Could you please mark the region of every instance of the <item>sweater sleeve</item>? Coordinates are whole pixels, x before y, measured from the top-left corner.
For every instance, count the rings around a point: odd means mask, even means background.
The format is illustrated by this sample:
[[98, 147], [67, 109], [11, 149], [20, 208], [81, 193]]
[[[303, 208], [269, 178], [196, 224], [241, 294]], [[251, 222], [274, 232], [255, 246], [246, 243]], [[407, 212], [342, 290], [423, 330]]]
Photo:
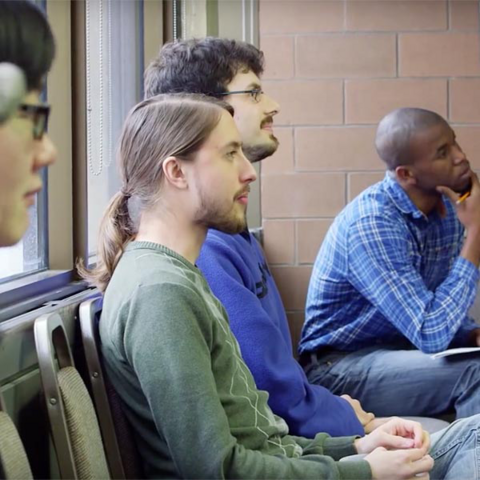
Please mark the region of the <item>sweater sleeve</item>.
[[[231, 327], [240, 345], [243, 358], [251, 371], [259, 388], [269, 392], [269, 404], [275, 413], [285, 419], [292, 434], [313, 438], [319, 432], [326, 432], [333, 436], [364, 435], [364, 429], [348, 402], [321, 386], [310, 384], [303, 370], [293, 356], [290, 337], [286, 339], [280, 328], [281, 321], [286, 323], [285, 315], [280, 318], [271, 318], [254, 291], [246, 285], [250, 284], [255, 285], [255, 281], [251, 279], [252, 272], [246, 271], [245, 264], [240, 255], [223, 236], [209, 237], [203, 246], [197, 263], [214, 293], [227, 310]], [[270, 285], [277, 290], [273, 280]], [[284, 325], [284, 330], [288, 332], [288, 325]]]
[[[371, 473], [366, 461], [337, 463], [332, 458], [316, 454], [296, 459], [279, 456], [270, 456], [254, 450], [247, 449], [231, 435], [228, 419], [219, 398], [211, 366], [212, 326], [208, 311], [201, 297], [187, 287], [165, 284], [161, 286], [144, 286], [139, 288], [135, 296], [131, 299], [129, 321], [124, 331], [123, 343], [128, 361], [134, 369], [151, 409], [159, 434], [164, 438], [177, 471], [181, 478], [303, 478], [307, 479], [336, 478], [371, 478]], [[329, 441], [326, 437], [318, 440], [318, 444]]]

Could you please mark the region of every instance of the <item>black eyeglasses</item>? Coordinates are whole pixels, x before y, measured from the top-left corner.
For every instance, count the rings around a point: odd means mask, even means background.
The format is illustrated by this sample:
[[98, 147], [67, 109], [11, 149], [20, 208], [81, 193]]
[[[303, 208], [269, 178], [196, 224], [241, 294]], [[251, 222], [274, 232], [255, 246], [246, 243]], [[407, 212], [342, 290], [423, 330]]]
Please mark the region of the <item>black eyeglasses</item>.
[[219, 94], [221, 96], [226, 96], [234, 94], [249, 94], [253, 100], [257, 103], [261, 100], [261, 96], [264, 92], [260, 89], [252, 89], [250, 90], [232, 91], [228, 92], [224, 92]]
[[36, 140], [41, 140], [43, 136], [47, 129], [48, 124], [48, 120], [50, 112], [50, 106], [45, 104], [21, 104], [19, 107], [19, 111], [25, 114], [31, 118], [33, 122], [33, 138]]

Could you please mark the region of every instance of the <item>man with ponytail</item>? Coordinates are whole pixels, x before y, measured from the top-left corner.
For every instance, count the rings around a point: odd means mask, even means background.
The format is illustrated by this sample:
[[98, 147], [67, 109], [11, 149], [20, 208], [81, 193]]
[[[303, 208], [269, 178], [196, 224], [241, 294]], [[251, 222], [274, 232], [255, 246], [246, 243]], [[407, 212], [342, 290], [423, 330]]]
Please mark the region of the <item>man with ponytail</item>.
[[34, 204], [36, 196], [42, 186], [40, 170], [52, 164], [56, 158], [56, 151], [46, 132], [49, 107], [41, 102], [40, 97], [45, 77], [51, 66], [54, 57], [55, 47], [52, 31], [44, 14], [33, 2], [25, 0], [0, 0], [0, 247], [13, 245], [19, 241], [27, 229], [29, 221], [28, 208]]
[[[234, 235], [246, 228], [245, 216], [250, 183], [256, 179], [255, 170], [243, 154], [240, 135], [235, 125], [232, 107], [215, 99], [196, 95], [177, 94], [152, 97], [133, 108], [126, 120], [120, 140], [119, 157], [122, 188], [112, 200], [101, 224], [97, 267], [83, 274], [105, 293], [100, 329], [105, 365], [113, 385], [122, 399], [135, 434], [147, 478], [338, 479], [409, 479], [420, 473], [426, 479], [433, 466], [432, 455], [439, 458], [434, 471], [435, 478], [474, 478], [478, 473], [475, 459], [478, 418], [454, 424], [436, 435], [434, 448], [429, 456], [430, 439], [418, 423], [394, 418], [363, 438], [353, 436], [334, 438], [322, 432], [313, 439], [289, 436], [286, 422], [269, 410], [267, 392], [258, 390], [230, 328], [227, 313], [195, 265], [209, 228]], [[368, 454], [364, 459], [340, 462], [341, 458], [356, 453]]]
[[[292, 355], [292, 342], [285, 310], [278, 290], [259, 242], [247, 229], [235, 235], [230, 235], [213, 228], [209, 231], [197, 263], [217, 298], [221, 301], [228, 313], [231, 327], [240, 345], [245, 361], [252, 372], [259, 388], [268, 391], [270, 405], [274, 412], [285, 419], [292, 434], [314, 438], [318, 432], [326, 432], [332, 435], [362, 435], [372, 429], [382, 421], [375, 420], [373, 414], [364, 412], [359, 402], [346, 395], [342, 397], [334, 395], [322, 386], [310, 384], [302, 368]], [[279, 145], [273, 131], [274, 118], [280, 108], [277, 102], [263, 92], [260, 79], [264, 66], [263, 53], [252, 45], [239, 41], [209, 37], [204, 39], [180, 40], [164, 45], [145, 73], [146, 98], [162, 93], [182, 92], [207, 94], [224, 99], [235, 108], [235, 120], [241, 136], [244, 154], [254, 164], [272, 155]]]

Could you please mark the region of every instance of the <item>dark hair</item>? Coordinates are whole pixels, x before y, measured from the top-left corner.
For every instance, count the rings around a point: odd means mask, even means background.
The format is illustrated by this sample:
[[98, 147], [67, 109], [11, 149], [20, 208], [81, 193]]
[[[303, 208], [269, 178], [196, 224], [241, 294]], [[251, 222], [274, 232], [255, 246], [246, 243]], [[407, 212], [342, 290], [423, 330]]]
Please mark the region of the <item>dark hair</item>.
[[164, 93], [178, 93], [182, 92], [203, 94], [215, 96], [226, 91], [226, 86], [235, 76], [240, 71], [251, 71], [259, 76], [263, 73], [264, 65], [264, 57], [262, 52], [251, 44], [234, 40], [207, 37], [202, 39], [178, 40], [164, 45], [157, 56], [150, 64], [146, 70], [144, 80], [145, 98]]
[[28, 90], [41, 90], [43, 78], [50, 69], [55, 53], [55, 45], [52, 32], [44, 13], [33, 3], [27, 0], [0, 0], [0, 63], [7, 62], [17, 65], [25, 72]]
[[125, 121], [121, 135], [118, 156], [119, 167], [122, 180], [122, 188], [111, 200], [100, 225], [96, 267], [90, 271], [84, 268], [81, 263], [77, 265], [80, 275], [102, 291], [106, 289], [126, 245], [135, 237], [139, 215], [150, 208], [159, 200], [163, 175], [163, 161], [170, 156], [186, 161], [192, 161], [220, 120], [223, 110], [228, 111], [233, 116], [233, 107], [219, 100], [202, 95], [177, 94], [155, 96], [140, 103], [131, 110]]

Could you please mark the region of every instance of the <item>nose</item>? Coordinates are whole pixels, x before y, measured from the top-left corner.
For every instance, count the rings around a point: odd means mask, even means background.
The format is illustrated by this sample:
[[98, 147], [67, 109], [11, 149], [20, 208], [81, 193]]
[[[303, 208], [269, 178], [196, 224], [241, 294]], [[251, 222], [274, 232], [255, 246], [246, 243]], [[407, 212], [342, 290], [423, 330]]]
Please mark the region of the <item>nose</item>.
[[467, 160], [467, 156], [466, 155], [462, 149], [458, 144], [455, 144], [453, 148], [454, 148], [454, 163], [457, 164], [461, 163], [466, 160]]
[[34, 169], [38, 170], [44, 167], [47, 167], [53, 164], [57, 159], [57, 149], [48, 135], [44, 134], [41, 140], [38, 140], [37, 142], [34, 160]]
[[245, 156], [242, 151], [241, 155], [240, 178], [242, 183], [248, 184], [254, 182], [257, 178], [257, 174], [255, 169], [253, 165]]
[[273, 99], [269, 96], [265, 94], [263, 95], [266, 113], [267, 115], [272, 116], [277, 115], [280, 111], [280, 105]]

